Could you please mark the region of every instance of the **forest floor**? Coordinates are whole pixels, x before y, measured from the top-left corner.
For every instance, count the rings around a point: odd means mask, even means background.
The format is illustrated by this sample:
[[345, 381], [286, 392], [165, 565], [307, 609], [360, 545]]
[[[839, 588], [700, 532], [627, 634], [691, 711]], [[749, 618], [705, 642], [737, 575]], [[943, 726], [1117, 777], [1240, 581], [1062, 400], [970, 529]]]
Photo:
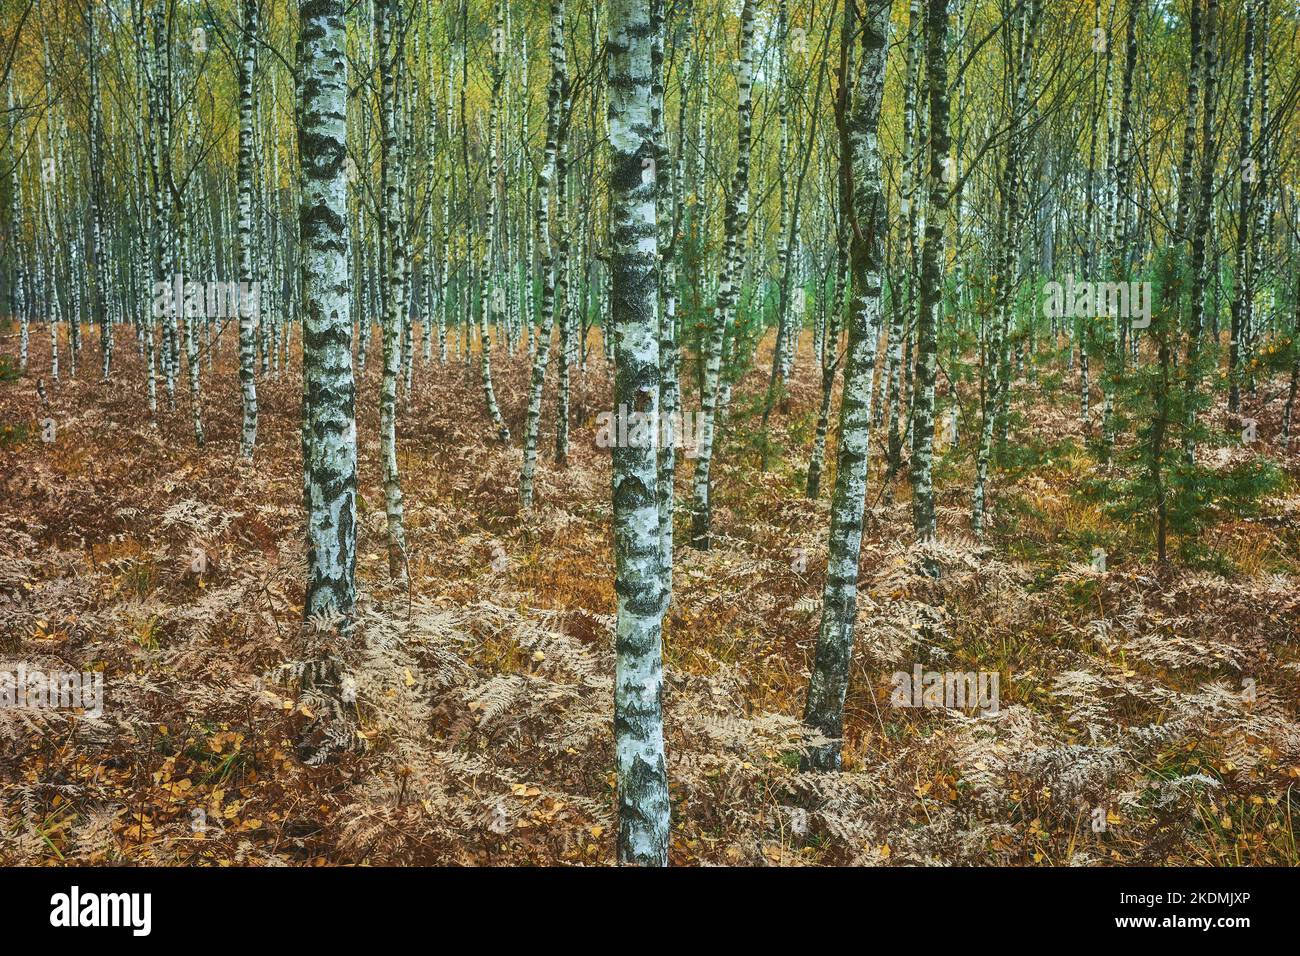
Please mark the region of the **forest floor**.
[[[100, 384], [91, 329], [77, 379], [50, 382], [45, 332], [33, 330], [30, 373], [18, 377], [13, 327], [0, 347], [0, 667], [104, 672], [103, 715], [0, 709], [0, 863], [299, 864], [608, 864], [613, 861], [612, 672], [613, 598], [608, 453], [595, 445], [595, 415], [609, 406], [609, 374], [597, 343], [574, 381], [570, 464], [554, 466], [553, 368], [548, 380], [535, 510], [521, 514], [516, 498], [529, 360], [495, 351], [496, 386], [515, 444], [496, 444], [486, 419], [477, 365], [419, 366], [398, 426], [410, 559], [410, 587], [389, 583], [378, 462], [378, 362], [366, 367], [359, 389], [359, 578], [365, 593], [347, 652], [359, 745], [316, 766], [295, 747], [317, 716], [293, 676], [320, 636], [300, 625], [303, 579], [298, 371], [261, 377], [257, 458], [239, 460], [239, 399], [231, 341], [203, 377], [206, 449], [194, 449], [185, 377], [178, 380], [176, 408], [149, 418], [133, 337], [121, 328], [113, 383]], [[757, 370], [736, 390], [734, 426], [716, 467], [715, 541], [708, 553], [688, 549], [680, 511], [673, 601], [666, 626], [666, 718], [674, 864], [1297, 864], [1300, 769], [1300, 456], [1277, 443], [1285, 383], [1263, 383], [1250, 401], [1262, 448], [1284, 465], [1288, 482], [1255, 519], [1225, 516], [1203, 536], [1211, 557], [1161, 572], [1136, 529], [1114, 524], [1080, 491], [1092, 472], [1071, 375], [1022, 378], [1013, 455], [993, 477], [994, 525], [982, 545], [969, 536], [970, 442], [937, 464], [941, 541], [925, 556], [912, 547], [907, 480], [882, 495], [883, 453], [873, 458], [842, 775], [797, 773], [802, 711], [819, 618], [831, 475], [815, 503], [802, 494], [820, 379], [805, 341], [787, 413], [774, 415], [778, 461], [759, 471], [751, 409], [766, 377]], [[891, 707], [892, 673], [996, 671], [1001, 694], [996, 710]], [[974, 435], [978, 399], [963, 384], [963, 438]], [[678, 497], [686, 502], [691, 461], [680, 459]], [[937, 580], [920, 572], [922, 557], [939, 562]], [[49, 408], [37, 398], [36, 376], [45, 376]], [[41, 440], [45, 417], [57, 423], [53, 442]]]

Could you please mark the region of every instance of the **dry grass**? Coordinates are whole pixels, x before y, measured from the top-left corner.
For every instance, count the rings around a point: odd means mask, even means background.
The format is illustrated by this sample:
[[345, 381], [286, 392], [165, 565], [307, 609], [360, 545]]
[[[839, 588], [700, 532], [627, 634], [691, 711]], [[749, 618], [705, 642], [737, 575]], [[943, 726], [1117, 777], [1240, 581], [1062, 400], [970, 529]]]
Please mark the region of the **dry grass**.
[[[238, 462], [238, 393], [227, 343], [204, 382], [208, 449], [193, 450], [183, 379], [175, 409], [149, 422], [129, 334], [122, 334], [116, 380], [47, 382], [58, 440], [40, 442], [34, 375], [48, 375], [39, 354], [29, 377], [0, 383], [0, 653], [9, 661], [105, 673], [109, 699], [102, 718], [0, 711], [0, 860], [13, 863], [612, 863], [612, 593], [607, 460], [594, 445], [594, 415], [608, 403], [609, 379], [597, 346], [575, 383], [572, 461], [564, 470], [550, 464], [553, 400], [548, 387], [536, 510], [520, 515], [515, 494], [521, 451], [493, 443], [474, 370], [420, 367], [399, 427], [412, 577], [409, 591], [387, 583], [377, 457], [376, 366], [362, 378], [360, 575], [366, 594], [353, 640], [339, 649], [357, 691], [348, 715], [365, 744], [316, 767], [294, 748], [323, 705], [295, 688], [295, 665], [328, 637], [303, 628], [297, 374], [261, 379], [259, 449], [252, 466]], [[774, 438], [789, 454], [760, 475], [738, 424], [718, 466], [717, 544], [706, 554], [680, 546], [665, 640], [674, 864], [943, 863], [1020, 864], [1297, 864], [1294, 788], [1300, 775], [1297, 501], [1292, 491], [1270, 504], [1268, 521], [1228, 522], [1206, 535], [1232, 575], [1185, 569], [1158, 575], [1133, 539], [1075, 493], [1092, 464], [1082, 455], [1058, 456], [995, 480], [996, 525], [985, 546], [970, 541], [965, 520], [970, 462], [955, 452], [941, 490], [940, 580], [918, 574], [905, 481], [885, 505], [874, 472], [863, 549], [858, 638], [847, 705], [846, 774], [796, 774], [802, 706], [816, 633], [825, 560], [826, 504], [802, 498], [803, 441], [819, 384], [806, 353]], [[1002, 693], [997, 716], [889, 706], [890, 674], [918, 663], [929, 669], [998, 671]], [[528, 362], [497, 353], [497, 391], [514, 435], [522, 433]], [[1037, 397], [1023, 410], [1044, 442], [1083, 437], [1071, 404]], [[1078, 542], [1104, 540], [1114, 556], [1107, 574], [1094, 572]], [[1281, 407], [1266, 396], [1257, 412], [1262, 436], [1273, 436]], [[209, 559], [203, 574], [189, 570], [195, 547]]]

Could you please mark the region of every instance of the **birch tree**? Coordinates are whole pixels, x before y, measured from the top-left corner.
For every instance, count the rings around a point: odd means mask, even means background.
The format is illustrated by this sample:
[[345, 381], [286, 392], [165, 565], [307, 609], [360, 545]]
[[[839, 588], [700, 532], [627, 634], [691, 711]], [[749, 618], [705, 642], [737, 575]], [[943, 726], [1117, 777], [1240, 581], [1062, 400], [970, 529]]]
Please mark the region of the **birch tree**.
[[[840, 770], [844, 704], [854, 637], [858, 575], [870, 442], [873, 384], [882, 315], [883, 242], [886, 220], [878, 129], [888, 53], [889, 1], [867, 0], [861, 23], [856, 22], [854, 3], [844, 5], [840, 83], [843, 90], [850, 81], [849, 63], [856, 61], [850, 112], [840, 115], [841, 170], [849, 203], [840, 213], [847, 218], [850, 243], [851, 303], [839, 424], [836, 481], [832, 497], [827, 574], [816, 650], [803, 721], [829, 741], [809, 748], [801, 760], [801, 770]], [[931, 7], [946, 13], [946, 0], [931, 0]], [[856, 58], [852, 56], [852, 45], [859, 34], [861, 47]]]
[[1243, 43], [1241, 96], [1238, 117], [1238, 184], [1237, 225], [1235, 244], [1235, 271], [1228, 353], [1228, 411], [1239, 414], [1241, 407], [1241, 368], [1246, 334], [1252, 320], [1253, 300], [1252, 280], [1254, 269], [1251, 236], [1256, 184], [1259, 178], [1259, 160], [1255, 154], [1254, 135], [1256, 85], [1254, 64], [1256, 55], [1257, 17], [1257, 0], [1245, 0], [1243, 8]]
[[99, 324], [100, 336], [102, 381], [109, 381], [113, 352], [113, 324], [107, 310], [105, 291], [108, 269], [104, 260], [105, 254], [103, 119], [100, 97], [100, 54], [97, 27], [97, 12], [95, 4], [87, 4], [86, 15], [88, 61], [88, 147], [90, 186], [89, 193], [92, 260], [88, 274], [90, 281], [90, 300], [93, 321]]
[[[643, 443], [616, 443], [612, 451], [616, 610], [615, 757], [618, 797], [618, 858], [621, 863], [661, 866], [668, 862], [669, 804], [663, 737], [661, 628], [666, 596], [662, 586], [657, 494], [657, 427]], [[655, 142], [652, 93], [654, 29], [648, 0], [611, 0], [608, 43], [610, 175], [610, 284], [609, 313], [615, 358], [614, 406], [636, 410], [657, 425], [659, 410], [658, 252], [657, 248]]]
[[[1191, 72], [1204, 74], [1204, 96], [1201, 104], [1190, 92], [1185, 112], [1184, 142], [1191, 147], [1183, 149], [1187, 184], [1184, 191], [1180, 177], [1180, 191], [1175, 223], [1176, 243], [1187, 243], [1193, 185], [1192, 166], [1188, 153], [1194, 153], [1197, 140], [1196, 119], [1200, 116], [1201, 163], [1196, 182], [1197, 196], [1195, 223], [1190, 232], [1190, 270], [1192, 288], [1190, 298], [1186, 357], [1184, 368], [1188, 425], [1183, 444], [1185, 462], [1190, 465], [1195, 461], [1196, 445], [1193, 427], [1197, 409], [1202, 360], [1201, 348], [1204, 330], [1207, 245], [1219, 148], [1216, 127], [1218, 70], [1217, 65], [1218, 0], [1206, 0], [1204, 32], [1194, 28], [1191, 32]], [[1203, 52], [1204, 62], [1198, 68], [1197, 63]]]
[[[258, 23], [258, 0], [243, 0], [242, 46], [238, 60], [239, 100], [239, 123], [237, 169], [238, 197], [238, 224], [237, 241], [240, 282], [248, 283], [256, 282], [252, 258], [253, 198], [253, 90]], [[254, 337], [256, 317], [250, 309], [244, 308], [238, 318], [239, 348], [239, 375], [243, 416], [241, 435], [241, 454], [246, 458], [252, 458], [256, 444], [258, 420]]]
[[[1009, 387], [1007, 368], [1002, 358], [1005, 353], [1019, 271], [1018, 257], [1020, 226], [1020, 150], [1024, 133], [1023, 122], [1041, 6], [1040, 0], [1028, 0], [1027, 8], [1012, 34], [1020, 39], [1014, 49], [1013, 95], [1003, 170], [1001, 176], [1001, 193], [994, 245], [995, 264], [995, 314], [984, 356], [985, 382], [980, 437], [972, 499], [971, 526], [977, 538], [983, 533], [986, 504], [986, 487], [994, 434]], [[940, 302], [933, 289], [927, 294], [926, 264], [936, 271], [937, 261], [923, 261], [922, 298], [936, 310]], [[933, 492], [931, 488], [925, 502], [916, 506], [925, 509], [928, 534], [934, 535]], [[930, 252], [932, 221], [941, 246], [943, 222], [927, 220], [926, 253]], [[942, 97], [942, 118], [945, 149], [947, 142], [947, 94]], [[934, 113], [935, 81], [946, 83], [946, 71], [940, 78], [931, 72], [931, 108]], [[939, 120], [933, 120], [932, 143], [938, 142]], [[917, 510], [917, 529], [921, 532], [921, 511]], [[932, 181], [930, 199], [936, 198]], [[914, 455], [918, 446], [914, 431]], [[946, 186], [943, 212], [946, 217]]]
[[383, 371], [380, 394], [380, 438], [387, 531], [389, 575], [398, 579], [406, 577], [406, 551], [403, 498], [398, 469], [396, 438], [396, 394], [398, 377], [401, 371], [403, 346], [402, 336], [406, 313], [405, 284], [407, 257], [401, 187], [405, 158], [398, 140], [398, 92], [402, 79], [403, 47], [403, 24], [401, 18], [401, 0], [378, 0], [376, 11], [380, 41], [381, 191], [380, 232], [383, 244], [384, 278], [382, 287], [383, 335]]
[[346, 83], [344, 0], [300, 0], [298, 62], [299, 240], [302, 246], [301, 281], [303, 293], [303, 450], [308, 574], [304, 615], [337, 613], [349, 617], [355, 603], [357, 453], [347, 263]]
[[899, 279], [900, 288], [893, 296], [888, 337], [887, 368], [888, 473], [886, 480], [886, 494], [890, 493], [895, 478], [902, 465], [902, 451], [904, 442], [902, 370], [904, 356], [903, 341], [915, 323], [920, 241], [918, 231], [920, 194], [916, 174], [925, 154], [920, 143], [918, 114], [919, 76], [923, 31], [921, 0], [909, 0], [903, 97], [903, 139], [899, 191], [900, 211], [904, 234], [899, 244], [906, 271]]
[[491, 96], [488, 129], [488, 147], [489, 195], [481, 264], [480, 353], [482, 382], [488, 414], [500, 441], [508, 443], [511, 435], [499, 407], [494, 386], [491, 363], [492, 340], [489, 318], [497, 325], [505, 297], [498, 284], [498, 269], [496, 236], [498, 225], [501, 160], [499, 141], [501, 121], [501, 101], [504, 72], [502, 61], [505, 52], [504, 5], [503, 1], [496, 6], [496, 24], [492, 31]]
[[21, 251], [23, 240], [23, 212], [18, 141], [19, 115], [15, 103], [13, 88], [13, 76], [12, 71], [6, 79], [7, 104], [9, 117], [10, 169], [10, 182], [11, 198], [8, 249], [10, 254], [12, 271], [9, 278], [9, 303], [11, 314], [18, 317], [20, 325], [20, 370], [24, 375], [27, 371], [29, 358], [29, 317], [24, 296], [24, 275]]
[[753, 47], [754, 39], [754, 1], [745, 0], [741, 11], [739, 56], [734, 63], [737, 93], [737, 161], [727, 198], [725, 237], [716, 303], [705, 355], [700, 414], [702, 419], [701, 440], [693, 473], [692, 546], [700, 550], [708, 550], [712, 520], [711, 501], [711, 470], [718, 416], [723, 405], [722, 364], [727, 333], [733, 319], [741, 280], [741, 262], [744, 251], [743, 233], [749, 213], [749, 169], [752, 132]]
[[949, 99], [947, 62], [948, 0], [929, 0], [925, 26], [930, 142], [928, 172], [928, 201], [921, 266], [913, 396], [912, 460], [913, 524], [919, 542], [933, 541], [936, 531], [933, 479], [934, 408], [937, 361], [937, 334], [943, 311], [945, 243], [951, 175], [948, 118]]
[[566, 228], [566, 182], [557, 176], [558, 159], [567, 136], [568, 120], [568, 86], [565, 44], [565, 0], [552, 0], [550, 7], [549, 43], [551, 70], [548, 97], [546, 135], [542, 163], [538, 171], [535, 191], [537, 246], [540, 256], [542, 290], [539, 319], [535, 337], [536, 345], [531, 374], [529, 399], [524, 438], [524, 457], [520, 480], [520, 507], [530, 508], [533, 500], [533, 482], [537, 459], [544, 380], [550, 352], [556, 301], [556, 267], [555, 246], [550, 219], [551, 193], [554, 188], [558, 204], [557, 227], [562, 234]]

